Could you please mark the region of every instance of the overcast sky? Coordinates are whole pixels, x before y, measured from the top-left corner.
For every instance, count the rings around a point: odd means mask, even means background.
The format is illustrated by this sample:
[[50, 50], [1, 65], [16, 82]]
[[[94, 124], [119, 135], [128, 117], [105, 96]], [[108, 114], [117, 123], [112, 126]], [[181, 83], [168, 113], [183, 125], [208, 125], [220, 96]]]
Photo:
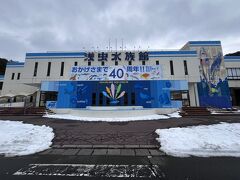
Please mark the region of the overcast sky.
[[224, 53], [234, 52], [240, 49], [240, 0], [0, 0], [0, 57], [16, 60], [24, 61], [26, 52], [67, 51], [80, 51], [84, 48], [88, 50], [106, 49], [111, 38], [111, 48], [116, 49], [116, 38], [119, 50], [123, 38], [124, 48], [129, 49], [139, 48], [144, 49], [180, 49], [188, 40], [221, 40]]

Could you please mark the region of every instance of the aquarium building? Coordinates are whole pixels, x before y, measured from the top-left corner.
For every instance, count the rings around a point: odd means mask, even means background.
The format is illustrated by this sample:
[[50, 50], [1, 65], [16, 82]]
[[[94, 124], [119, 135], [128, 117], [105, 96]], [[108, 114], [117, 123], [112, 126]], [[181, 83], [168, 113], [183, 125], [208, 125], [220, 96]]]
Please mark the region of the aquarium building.
[[[132, 50], [77, 52], [56, 52], [34, 53], [26, 53], [25, 62], [17, 63], [9, 63], [6, 69], [0, 99], [0, 106], [40, 106], [58, 109], [87, 109], [93, 107], [130, 107], [147, 109], [152, 108], [161, 111], [167, 111], [186, 106], [200, 106], [224, 108], [229, 108], [233, 105], [239, 105], [239, 87], [238, 78], [240, 75], [239, 69], [240, 59], [236, 58], [224, 58], [222, 54], [222, 47], [220, 41], [189, 41], [179, 50], [153, 50], [132, 51]], [[234, 70], [235, 75], [230, 80], [227, 76]], [[231, 93], [236, 95], [232, 98]]]

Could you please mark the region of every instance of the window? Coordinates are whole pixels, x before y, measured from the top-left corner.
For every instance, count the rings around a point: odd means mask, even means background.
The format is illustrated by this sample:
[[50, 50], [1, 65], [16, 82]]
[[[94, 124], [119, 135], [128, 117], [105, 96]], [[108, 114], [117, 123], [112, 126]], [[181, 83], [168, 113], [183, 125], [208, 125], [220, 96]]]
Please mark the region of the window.
[[101, 61], [101, 66], [104, 66], [105, 65], [104, 61]]
[[88, 66], [91, 66], [91, 61], [88, 61]]
[[51, 62], [48, 62], [47, 75], [48, 76], [50, 76], [51, 66]]
[[33, 101], [33, 96], [30, 96], [30, 103], [34, 102]]
[[159, 65], [159, 61], [156, 61], [156, 65]]
[[103, 93], [100, 93], [99, 96], [99, 105], [103, 105]]
[[131, 104], [134, 105], [135, 105], [135, 93], [131, 93]]
[[16, 73], [12, 73], [11, 81], [12, 79], [13, 81], [15, 74]]
[[128, 105], [128, 95], [129, 94], [125, 93], [124, 98], [124, 105]]
[[38, 64], [38, 62], [35, 62], [34, 71], [33, 77], [34, 75], [34, 77], [37, 76]]
[[187, 61], [185, 60], [183, 61], [184, 65], [184, 69], [185, 75], [189, 75], [188, 74]]
[[0, 82], [0, 90], [2, 90], [3, 82]]
[[18, 73], [17, 78], [18, 81], [20, 78], [20, 73]]
[[232, 79], [240, 79], [240, 68], [228, 68], [226, 69], [227, 71], [227, 78], [231, 80]]
[[115, 66], [119, 65], [118, 64], [118, 61], [115, 61]]
[[171, 100], [184, 100], [188, 99], [188, 91], [184, 91], [178, 90], [180, 91], [172, 91], [170, 92]]
[[74, 62], [74, 66], [78, 66], [78, 62]]
[[174, 75], [173, 62], [174, 61], [170, 60], [170, 71], [171, 75]]
[[61, 69], [60, 76], [63, 76], [64, 72], [64, 62], [61, 62]]
[[145, 61], [142, 61], [142, 65], [145, 65]]
[[180, 90], [178, 91], [172, 91], [170, 92], [171, 100], [176, 101], [182, 101], [182, 105], [185, 106], [189, 106], [190, 104], [188, 91]]
[[96, 105], [96, 93], [92, 93], [92, 105]]
[[132, 61], [128, 61], [128, 65], [132, 65]]

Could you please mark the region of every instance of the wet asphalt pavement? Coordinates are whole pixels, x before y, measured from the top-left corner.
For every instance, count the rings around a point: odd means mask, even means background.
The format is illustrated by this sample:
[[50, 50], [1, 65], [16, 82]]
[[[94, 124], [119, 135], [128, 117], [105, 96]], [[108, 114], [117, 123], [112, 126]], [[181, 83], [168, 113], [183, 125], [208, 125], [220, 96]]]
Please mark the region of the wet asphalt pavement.
[[[185, 158], [178, 158], [166, 156], [152, 157], [135, 157], [103, 156], [54, 156], [33, 155], [29, 156], [15, 157], [10, 158], [0, 157], [0, 180], [17, 179], [34, 179], [38, 180], [47, 179], [92, 179], [156, 179], [177, 180], [181, 179], [190, 180], [194, 179], [201, 180], [207, 179], [226, 180], [234, 179], [236, 180], [240, 179], [240, 173], [239, 169], [240, 165], [240, 158], [221, 157], [215, 158], [199, 158], [195, 157]], [[121, 176], [121, 172], [125, 172], [125, 176]], [[81, 174], [82, 171], [85, 171], [85, 174]], [[86, 167], [91, 167], [87, 171]], [[73, 169], [69, 166], [75, 167]], [[60, 168], [59, 166], [65, 166]]]

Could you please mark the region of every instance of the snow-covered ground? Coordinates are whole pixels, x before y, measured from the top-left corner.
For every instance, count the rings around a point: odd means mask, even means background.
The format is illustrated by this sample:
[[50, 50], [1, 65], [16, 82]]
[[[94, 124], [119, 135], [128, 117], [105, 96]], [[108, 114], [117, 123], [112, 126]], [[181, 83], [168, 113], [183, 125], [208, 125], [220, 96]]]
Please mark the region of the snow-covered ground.
[[53, 129], [49, 127], [44, 126], [38, 126], [30, 124], [23, 124], [22, 122], [16, 121], [6, 121], [0, 120], [0, 153], [1, 155], [10, 156], [18, 156], [31, 154], [42, 151], [49, 148], [52, 143], [52, 140], [54, 137]]
[[91, 117], [87, 117], [79, 116], [68, 114], [47, 114], [42, 117], [44, 117], [58, 119], [76, 120], [85, 121], [98, 121], [115, 122], [125, 122], [129, 121], [146, 120], [152, 120], [163, 119], [167, 119], [171, 117], [173, 117], [178, 118], [182, 116], [178, 115], [178, 112], [175, 112], [167, 115], [163, 115], [155, 114], [142, 116], [128, 117], [117, 117], [105, 118]]
[[205, 125], [197, 126], [182, 128], [158, 129], [157, 128], [156, 132], [160, 137], [156, 139], [160, 142], [161, 148], [159, 148], [169, 155], [181, 157], [187, 157], [192, 155], [195, 156], [205, 157], [216, 156], [227, 156], [240, 157], [240, 123], [232, 123], [234, 124], [226, 123], [220, 123], [222, 124], [210, 125]]

